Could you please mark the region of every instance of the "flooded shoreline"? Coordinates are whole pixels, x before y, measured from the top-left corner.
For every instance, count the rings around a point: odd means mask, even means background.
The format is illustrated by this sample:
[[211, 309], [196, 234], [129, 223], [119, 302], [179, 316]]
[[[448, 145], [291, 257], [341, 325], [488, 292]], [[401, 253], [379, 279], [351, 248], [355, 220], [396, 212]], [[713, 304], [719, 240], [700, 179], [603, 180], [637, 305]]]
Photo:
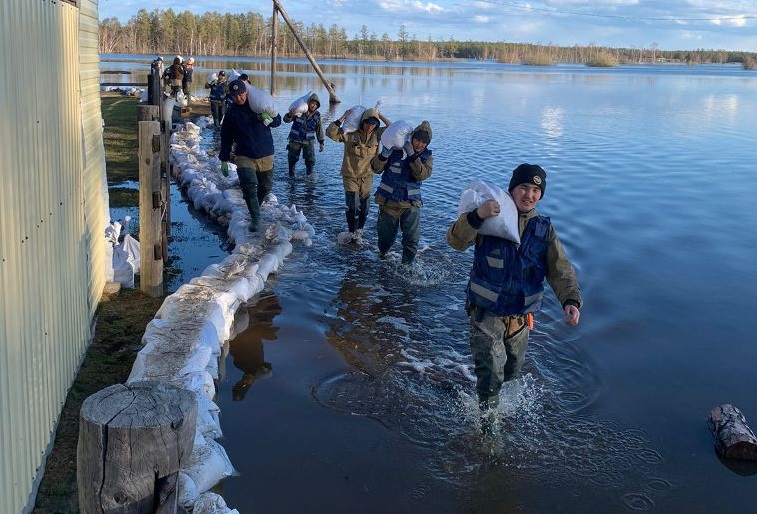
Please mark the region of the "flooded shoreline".
[[[245, 374], [226, 357], [226, 377], [217, 385], [225, 445], [240, 474], [223, 481], [218, 490], [239, 512], [288, 512], [318, 510], [490, 512], [502, 509], [530, 512], [587, 512], [601, 505], [609, 512], [708, 512], [725, 501], [729, 512], [750, 512], [751, 470], [736, 472], [716, 459], [704, 418], [711, 407], [726, 400], [747, 408], [754, 380], [748, 366], [755, 356], [749, 333], [747, 296], [757, 279], [744, 260], [757, 241], [715, 216], [724, 197], [751, 222], [756, 216], [745, 141], [752, 125], [743, 114], [757, 111], [749, 83], [709, 74], [706, 81], [655, 70], [598, 77], [573, 70], [545, 74], [490, 71], [491, 78], [451, 67], [446, 81], [412, 73], [366, 78], [339, 77], [361, 96], [344, 99], [349, 104], [384, 96], [387, 116], [430, 119], [435, 125], [435, 175], [425, 184], [418, 272], [399, 270], [396, 262], [379, 262], [375, 245], [375, 205], [371, 206], [364, 247], [344, 248], [335, 243], [344, 221], [339, 167], [341, 147], [329, 143], [317, 157], [316, 176], [308, 181], [299, 167], [295, 179], [287, 179], [284, 159], [276, 159], [274, 193], [282, 204], [299, 206], [317, 230], [311, 248], [297, 247], [265, 289], [281, 306], [259, 341], [271, 371], [253, 379], [242, 400], [234, 400], [234, 386]], [[539, 212], [551, 216], [577, 269], [587, 299], [579, 330], [565, 328], [553, 298], [539, 316], [522, 378], [504, 393], [498, 441], [487, 446], [478, 437], [463, 298], [471, 256], [448, 249], [443, 233], [455, 216], [458, 191], [483, 172], [501, 179], [515, 163], [537, 161], [548, 169], [550, 186]], [[488, 147], [476, 143], [504, 118], [507, 138]], [[304, 75], [282, 95], [298, 96], [308, 84]], [[287, 130], [274, 133], [276, 149], [285, 148]], [[713, 171], [727, 169], [740, 188]], [[328, 120], [348, 105], [323, 113]], [[704, 323], [715, 316], [728, 326]], [[729, 491], [725, 500], [713, 490]]]

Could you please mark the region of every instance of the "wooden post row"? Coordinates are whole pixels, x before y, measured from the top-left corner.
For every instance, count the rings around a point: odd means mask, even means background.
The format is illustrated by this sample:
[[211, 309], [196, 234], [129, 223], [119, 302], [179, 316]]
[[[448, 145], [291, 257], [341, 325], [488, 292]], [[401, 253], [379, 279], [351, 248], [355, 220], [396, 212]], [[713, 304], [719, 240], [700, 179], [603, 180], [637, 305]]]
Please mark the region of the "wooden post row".
[[128, 385], [116, 384], [93, 394], [84, 401], [80, 413], [79, 436], [77, 451], [77, 479], [80, 513], [85, 514], [101, 513], [144, 514], [158, 512], [172, 514], [183, 512], [178, 505], [178, 473], [181, 467], [189, 461], [193, 446], [198, 408], [193, 393], [162, 382], [136, 382]]
[[162, 144], [161, 140], [160, 121], [139, 121], [139, 226], [141, 259], [140, 276], [140, 289], [149, 296], [158, 297], [163, 295], [162, 227], [161, 222], [161, 181], [160, 172], [161, 150]]

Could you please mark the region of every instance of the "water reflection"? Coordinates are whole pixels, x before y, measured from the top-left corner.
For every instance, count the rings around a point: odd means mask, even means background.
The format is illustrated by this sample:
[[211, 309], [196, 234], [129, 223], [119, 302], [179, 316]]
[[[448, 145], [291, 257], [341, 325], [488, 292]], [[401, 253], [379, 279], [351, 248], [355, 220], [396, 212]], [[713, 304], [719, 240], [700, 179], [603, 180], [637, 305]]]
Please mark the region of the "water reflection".
[[273, 319], [282, 312], [277, 296], [268, 291], [261, 294], [254, 304], [243, 307], [236, 313], [234, 322], [233, 331], [236, 335], [230, 342], [228, 351], [232, 358], [234, 367], [238, 370], [242, 371], [242, 375], [232, 387], [232, 400], [237, 401], [242, 401], [250, 387], [255, 381], [266, 377], [271, 373], [272, 365], [264, 360], [264, 348], [263, 341], [275, 341], [278, 329], [273, 323]]
[[[375, 206], [369, 216], [366, 248], [343, 248], [334, 242], [343, 218], [343, 189], [338, 171], [342, 152], [329, 142], [316, 163], [317, 182], [287, 181], [284, 154], [286, 130], [274, 131], [277, 158], [274, 189], [280, 200], [300, 206], [316, 229], [313, 247], [297, 250], [287, 259], [275, 287], [291, 314], [277, 319], [286, 333], [309, 333], [308, 342], [279, 340], [275, 348], [290, 363], [308, 349], [315, 356], [289, 373], [277, 363], [277, 379], [264, 383], [270, 397], [249, 393], [247, 398], [280, 407], [277, 393], [288, 394], [307, 381], [298, 409], [265, 421], [295, 428], [305, 422], [322, 426], [360, 420], [337, 437], [318, 439], [319, 447], [362, 449], [341, 457], [340, 466], [377, 469], [359, 443], [366, 439], [382, 450], [397, 440], [430, 455], [427, 460], [409, 462], [408, 452], [381, 452], [392, 457], [392, 477], [412, 466], [423, 467], [424, 481], [460, 493], [461, 504], [446, 503], [440, 512], [595, 512], [657, 511], [662, 512], [752, 512], [753, 482], [721, 468], [699, 415], [724, 398], [747, 404], [754, 385], [755, 345], [750, 345], [750, 297], [757, 285], [752, 259], [757, 244], [755, 195], [753, 134], [757, 111], [753, 81], [734, 68], [621, 67], [608, 71], [561, 65], [544, 70], [492, 63], [437, 64], [422, 72], [414, 65], [322, 61], [321, 65], [344, 103], [336, 111], [380, 98], [390, 119], [430, 119], [438, 133], [437, 170], [424, 188], [419, 270], [402, 270], [397, 262], [378, 262], [375, 247]], [[448, 250], [443, 233], [454, 218], [460, 191], [469, 181], [484, 176], [506, 187], [509, 171], [520, 162], [540, 162], [552, 175], [541, 213], [552, 217], [581, 277], [587, 299], [581, 331], [568, 331], [560, 320], [560, 305], [552, 298], [538, 318], [523, 376], [504, 395], [499, 437], [485, 445], [479, 436], [463, 301], [471, 255]], [[309, 451], [295, 457], [310, 473], [295, 484], [337, 499], [322, 510], [340, 511], [339, 476]], [[279, 96], [283, 104], [320, 85], [305, 63], [289, 65]], [[280, 448], [268, 448], [269, 458], [228, 502], [244, 511], [256, 510], [258, 498], [247, 493], [292, 444], [285, 440]], [[250, 446], [247, 420], [235, 420], [243, 433], [232, 442], [233, 427], [224, 428], [232, 457]], [[287, 485], [258, 491], [272, 503], [280, 502]], [[271, 512], [304, 512], [311, 506], [294, 498], [290, 509], [267, 509]], [[723, 207], [738, 214], [738, 223], [724, 223]], [[364, 512], [400, 512], [370, 504]], [[324, 365], [324, 356], [334, 357], [335, 366]], [[716, 489], [730, 492], [713, 501]], [[270, 77], [261, 64], [260, 81]], [[298, 380], [307, 367], [308, 380]]]

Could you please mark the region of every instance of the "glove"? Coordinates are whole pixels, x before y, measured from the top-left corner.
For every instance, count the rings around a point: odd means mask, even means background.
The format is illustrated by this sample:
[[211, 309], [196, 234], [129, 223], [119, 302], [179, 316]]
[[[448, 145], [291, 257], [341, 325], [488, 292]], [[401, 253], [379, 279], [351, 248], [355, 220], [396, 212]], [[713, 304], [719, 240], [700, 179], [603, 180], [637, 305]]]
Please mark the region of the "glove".
[[406, 142], [403, 148], [403, 149], [405, 153], [408, 157], [412, 156], [415, 154], [415, 150], [412, 144], [413, 143], [409, 141], [407, 142]]
[[228, 177], [228, 162], [222, 162], [221, 165], [221, 172], [224, 177]]
[[386, 161], [393, 151], [391, 148], [384, 147], [383, 146], [380, 154]]
[[258, 119], [262, 121], [265, 126], [267, 126], [273, 121], [273, 117], [269, 114], [265, 112], [258, 114]]

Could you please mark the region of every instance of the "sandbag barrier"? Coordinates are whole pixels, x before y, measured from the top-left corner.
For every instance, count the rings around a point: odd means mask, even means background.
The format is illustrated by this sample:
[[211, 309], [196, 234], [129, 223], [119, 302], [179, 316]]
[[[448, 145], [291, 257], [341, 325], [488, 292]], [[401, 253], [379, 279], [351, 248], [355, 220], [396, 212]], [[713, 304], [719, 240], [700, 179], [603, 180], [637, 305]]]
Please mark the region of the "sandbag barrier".
[[210, 119], [200, 118], [198, 125], [187, 121], [182, 130], [173, 132], [170, 152], [173, 176], [189, 197], [196, 209], [201, 210], [218, 223], [227, 227], [230, 241], [234, 243], [233, 253], [220, 262], [207, 267], [200, 276], [183, 285], [165, 300], [143, 335], [144, 346], [137, 356], [127, 383], [143, 381], [160, 381], [181, 387], [193, 393], [198, 405], [194, 445], [188, 465], [182, 467], [179, 473], [179, 504], [194, 514], [238, 514], [238, 510], [227, 507], [222, 497], [208, 490], [222, 479], [233, 474], [234, 469], [224, 449], [216, 440], [222, 435], [219, 418], [219, 409], [215, 402], [215, 382], [219, 377], [219, 359], [223, 345], [232, 337], [234, 314], [241, 305], [263, 289], [269, 275], [276, 272], [293, 249], [292, 241], [299, 241], [307, 246], [312, 244], [313, 228], [295, 206], [284, 207], [270, 194], [261, 207], [261, 232], [248, 233], [249, 218], [246, 205], [239, 189], [235, 166], [231, 163], [228, 177], [221, 176], [219, 160], [200, 149], [201, 131]]

